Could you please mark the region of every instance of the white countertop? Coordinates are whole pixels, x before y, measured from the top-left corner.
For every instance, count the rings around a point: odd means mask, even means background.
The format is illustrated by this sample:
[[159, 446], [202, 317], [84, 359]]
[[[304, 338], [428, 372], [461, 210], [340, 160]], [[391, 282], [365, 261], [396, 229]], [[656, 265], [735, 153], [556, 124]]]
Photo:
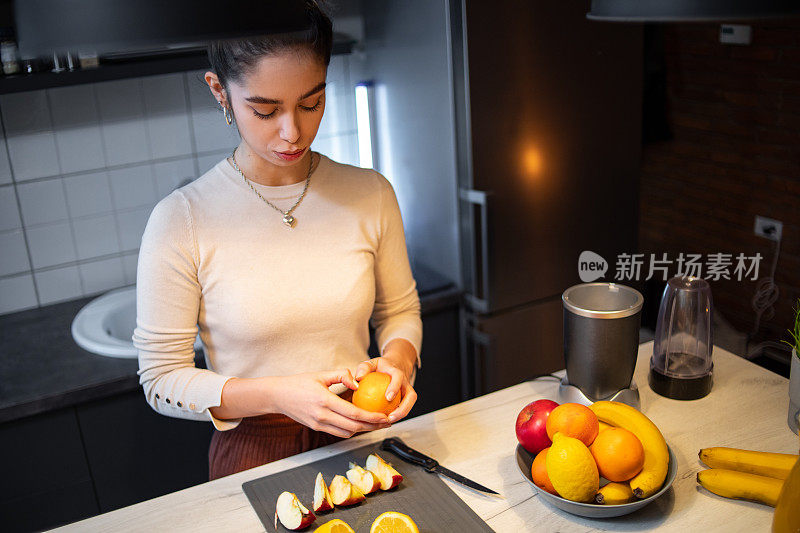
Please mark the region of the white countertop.
[[241, 488], [242, 483], [394, 435], [449, 468], [502, 493], [504, 499], [481, 495], [444, 478], [446, 483], [497, 532], [622, 530], [699, 531], [770, 531], [773, 509], [760, 504], [724, 499], [699, 488], [694, 475], [704, 467], [696, 457], [701, 447], [724, 446], [787, 453], [798, 453], [798, 438], [787, 427], [788, 380], [719, 348], [714, 348], [714, 386], [708, 397], [689, 402], [666, 399], [652, 392], [646, 382], [653, 342], [640, 346], [635, 378], [640, 390], [642, 411], [658, 425], [678, 459], [678, 474], [671, 490], [650, 505], [631, 515], [609, 519], [588, 519], [568, 514], [543, 503], [519, 470], [515, 458], [516, 439], [513, 425], [521, 408], [537, 398], [556, 398], [557, 382], [550, 380], [527, 382], [397, 424], [388, 429], [372, 432], [332, 445], [68, 525], [64, 531], [238, 531], [265, 531]]

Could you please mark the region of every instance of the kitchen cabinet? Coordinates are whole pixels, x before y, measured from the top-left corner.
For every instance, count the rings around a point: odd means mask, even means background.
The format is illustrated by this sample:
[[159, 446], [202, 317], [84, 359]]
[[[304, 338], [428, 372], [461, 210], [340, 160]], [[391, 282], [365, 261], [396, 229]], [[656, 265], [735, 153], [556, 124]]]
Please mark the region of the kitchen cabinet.
[[213, 431], [211, 424], [166, 417], [155, 412], [145, 401], [141, 388], [137, 390], [77, 406], [76, 411], [88, 465], [91, 471], [100, 512], [105, 512], [208, 481], [208, 447]]
[[42, 529], [92, 516], [101, 511], [96, 501], [88, 464], [83, 449], [81, 435], [74, 408], [67, 408], [0, 425], [0, 455], [3, 467], [2, 480], [0, 484], [0, 513], [3, 531], [10, 532]]

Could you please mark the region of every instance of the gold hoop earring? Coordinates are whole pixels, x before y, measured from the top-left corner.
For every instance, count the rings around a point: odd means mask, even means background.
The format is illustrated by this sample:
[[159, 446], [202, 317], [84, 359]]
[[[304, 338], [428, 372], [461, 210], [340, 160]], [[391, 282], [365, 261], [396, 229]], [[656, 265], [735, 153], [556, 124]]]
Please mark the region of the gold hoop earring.
[[223, 105], [223, 107], [222, 105], [225, 121], [227, 125], [231, 125], [232, 123], [232, 111], [230, 115], [229, 116], [228, 109], [228, 108]]

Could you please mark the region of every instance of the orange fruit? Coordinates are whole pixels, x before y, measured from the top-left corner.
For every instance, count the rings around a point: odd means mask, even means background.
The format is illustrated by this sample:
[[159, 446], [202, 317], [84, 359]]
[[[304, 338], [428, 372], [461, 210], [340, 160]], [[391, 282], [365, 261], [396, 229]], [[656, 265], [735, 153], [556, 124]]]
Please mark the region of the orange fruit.
[[419, 529], [411, 518], [407, 515], [397, 512], [385, 512], [378, 516], [373, 522], [370, 529], [370, 533], [419, 533]]
[[552, 440], [556, 432], [560, 432], [566, 436], [581, 440], [586, 446], [590, 446], [597, 436], [599, 432], [599, 420], [593, 411], [584, 405], [576, 403], [564, 403], [555, 408], [550, 414], [546, 422], [546, 429], [548, 437]]
[[600, 475], [613, 482], [620, 482], [629, 480], [638, 474], [642, 469], [644, 462], [644, 451], [640, 440], [631, 432], [626, 429], [614, 427], [601, 432], [589, 448], [597, 464]]
[[545, 461], [547, 453], [550, 448], [549, 446], [537, 454], [532, 464], [531, 473], [534, 484], [538, 487], [552, 494], [557, 495], [557, 492], [553, 486], [547, 473]]
[[333, 519], [320, 526], [314, 530], [314, 533], [356, 533], [347, 523], [340, 519]]
[[388, 415], [397, 408], [401, 400], [401, 395], [398, 393], [391, 401], [387, 401], [385, 396], [387, 387], [390, 385], [391, 378], [388, 374], [380, 372], [373, 372], [364, 376], [358, 383], [358, 388], [353, 394], [352, 399], [352, 403], [358, 407], [373, 412], [381, 412]]

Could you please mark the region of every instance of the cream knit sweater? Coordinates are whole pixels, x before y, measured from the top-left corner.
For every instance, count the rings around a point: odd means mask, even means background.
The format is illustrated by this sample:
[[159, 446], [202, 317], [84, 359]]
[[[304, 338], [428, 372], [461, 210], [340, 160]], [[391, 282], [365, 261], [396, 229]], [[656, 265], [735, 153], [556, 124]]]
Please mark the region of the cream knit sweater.
[[[369, 341], [368, 322], [371, 318], [380, 350], [393, 338], [407, 338], [420, 354], [422, 330], [416, 285], [410, 270], [399, 207], [390, 183], [377, 172], [337, 163], [323, 156], [302, 202], [293, 213], [298, 223], [291, 229], [282, 224], [282, 215], [261, 201], [225, 159], [192, 183], [173, 192], [158, 203], [151, 214], [141, 242], [137, 275], [137, 325], [132, 339], [139, 352], [139, 375], [148, 403], [160, 414], [181, 418], [212, 421], [219, 430], [234, 428], [240, 420], [216, 420], [208, 409], [220, 405], [223, 386], [230, 377], [277, 376], [355, 366], [366, 358]], [[254, 185], [260, 194], [283, 209], [291, 207], [302, 191], [305, 182], [284, 186]], [[195, 368], [193, 345], [198, 329], [205, 348], [208, 370]]]

